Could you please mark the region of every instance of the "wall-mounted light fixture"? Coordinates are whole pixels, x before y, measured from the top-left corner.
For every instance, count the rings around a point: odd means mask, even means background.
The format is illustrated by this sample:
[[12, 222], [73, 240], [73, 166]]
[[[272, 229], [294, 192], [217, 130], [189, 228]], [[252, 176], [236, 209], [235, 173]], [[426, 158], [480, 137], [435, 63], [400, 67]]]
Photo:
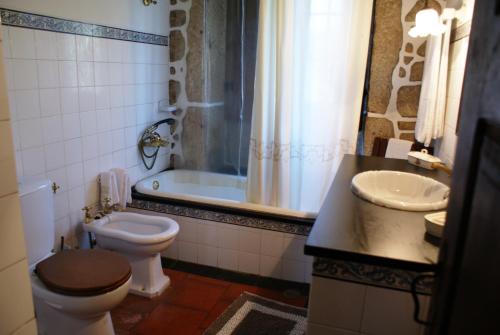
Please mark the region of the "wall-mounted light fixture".
[[157, 0], [143, 0], [143, 4], [146, 6], [148, 6], [152, 4], [156, 5], [157, 4]]
[[420, 37], [426, 37], [429, 35], [437, 35], [442, 34], [445, 30], [445, 25], [441, 22], [440, 17], [437, 11], [433, 9], [428, 6], [428, 0], [426, 0], [424, 8], [416, 13], [416, 24], [408, 32], [409, 36], [413, 38]]

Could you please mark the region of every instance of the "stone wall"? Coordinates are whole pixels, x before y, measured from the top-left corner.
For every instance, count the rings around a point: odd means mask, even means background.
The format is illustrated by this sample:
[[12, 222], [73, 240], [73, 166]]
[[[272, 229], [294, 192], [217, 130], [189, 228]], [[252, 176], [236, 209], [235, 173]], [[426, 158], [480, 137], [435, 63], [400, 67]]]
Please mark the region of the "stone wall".
[[224, 86], [226, 39], [225, 33], [226, 27], [226, 10], [227, 0], [171, 0], [170, 19], [171, 30], [170, 35], [170, 67], [171, 78], [169, 85], [169, 91], [170, 103], [176, 105], [183, 113], [183, 122], [182, 145], [184, 156], [184, 162], [176, 162], [176, 167], [181, 167], [200, 170], [219, 170], [223, 162], [222, 153], [223, 143], [221, 135], [221, 127], [223, 123]]
[[[368, 97], [368, 115], [365, 126], [365, 136], [364, 151], [366, 155], [371, 155], [374, 137], [393, 138], [399, 138], [414, 141], [414, 132], [419, 100], [425, 52], [425, 38], [412, 38], [408, 37], [408, 31], [414, 24], [416, 12], [424, 8], [425, 0], [385, 0], [376, 2], [375, 11], [375, 24], [370, 75], [370, 87]], [[430, 0], [428, 4], [440, 12], [445, 5], [444, 0]]]

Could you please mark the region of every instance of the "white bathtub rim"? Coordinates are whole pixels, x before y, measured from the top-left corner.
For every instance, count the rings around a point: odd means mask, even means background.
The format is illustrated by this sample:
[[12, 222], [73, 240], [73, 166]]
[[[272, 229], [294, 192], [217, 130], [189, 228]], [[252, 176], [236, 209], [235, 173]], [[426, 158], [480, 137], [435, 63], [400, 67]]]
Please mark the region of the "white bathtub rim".
[[135, 185], [135, 189], [140, 193], [157, 197], [184, 201], [194, 203], [198, 203], [201, 205], [210, 205], [239, 210], [244, 210], [256, 213], [257, 214], [268, 214], [288, 217], [302, 219], [315, 219], [318, 213], [293, 210], [282, 208], [244, 202], [226, 199], [220, 199], [211, 197], [196, 195], [188, 195], [161, 191], [156, 191], [144, 185], [147, 180], [151, 180], [154, 176], [150, 176], [139, 181]]

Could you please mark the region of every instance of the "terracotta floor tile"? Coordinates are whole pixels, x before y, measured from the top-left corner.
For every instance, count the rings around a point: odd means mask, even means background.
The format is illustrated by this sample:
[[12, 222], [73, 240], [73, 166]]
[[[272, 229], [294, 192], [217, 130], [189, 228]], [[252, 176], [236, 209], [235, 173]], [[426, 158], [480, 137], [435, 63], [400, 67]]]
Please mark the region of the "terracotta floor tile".
[[192, 309], [173, 305], [161, 304], [150, 314], [148, 318], [142, 321], [132, 330], [131, 334], [135, 334], [139, 335], [143, 334], [152, 335], [156, 334], [181, 335], [185, 335], [198, 334], [200, 325], [207, 315], [207, 312]]
[[190, 278], [187, 278], [183, 286], [175, 290], [172, 297], [168, 302], [170, 304], [206, 311], [210, 311], [222, 296], [228, 287], [213, 284], [208, 282]]
[[226, 300], [219, 300], [217, 303], [208, 314], [201, 324], [200, 327], [201, 330], [204, 330], [210, 326], [227, 308], [231, 305], [232, 301]]
[[306, 303], [306, 297], [291, 298], [287, 297], [280, 291], [273, 290], [242, 284], [232, 284], [225, 292], [222, 298], [224, 300], [228, 300], [233, 301], [241, 295], [244, 291], [251, 293], [267, 298], [272, 299], [289, 304], [300, 307], [304, 307]]
[[202, 276], [194, 274], [188, 274], [187, 277], [188, 278], [190, 279], [197, 280], [210, 284], [224, 287], [228, 287], [233, 284], [232, 283], [227, 281]]

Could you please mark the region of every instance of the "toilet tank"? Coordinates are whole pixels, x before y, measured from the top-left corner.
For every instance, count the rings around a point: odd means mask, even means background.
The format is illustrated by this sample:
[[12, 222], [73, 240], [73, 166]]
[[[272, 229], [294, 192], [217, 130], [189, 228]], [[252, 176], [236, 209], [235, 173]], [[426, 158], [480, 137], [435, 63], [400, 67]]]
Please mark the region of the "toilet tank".
[[46, 256], [50, 253], [54, 246], [55, 225], [54, 220], [53, 194], [51, 188], [51, 183], [48, 179], [32, 178], [21, 178], [19, 184], [19, 188], [26, 246], [27, 248], [29, 265], [32, 265]]

